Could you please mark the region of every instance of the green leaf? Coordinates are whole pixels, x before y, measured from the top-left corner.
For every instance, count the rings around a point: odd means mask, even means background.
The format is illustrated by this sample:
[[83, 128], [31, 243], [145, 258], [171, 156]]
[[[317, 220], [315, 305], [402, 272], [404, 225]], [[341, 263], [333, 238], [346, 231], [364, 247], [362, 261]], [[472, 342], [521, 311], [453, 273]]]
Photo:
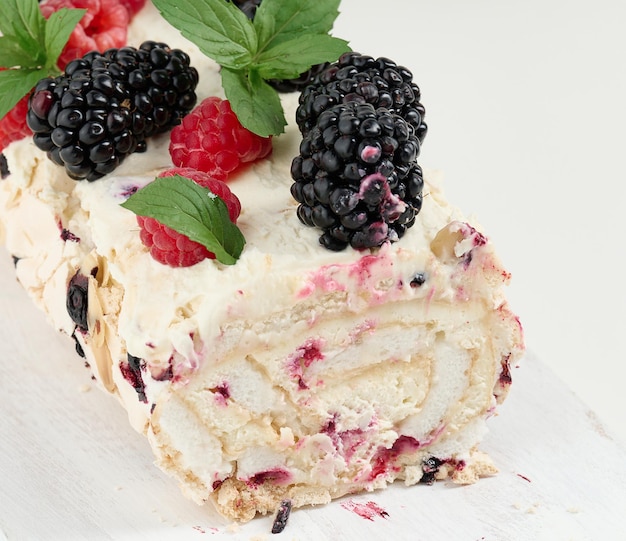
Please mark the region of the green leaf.
[[203, 53], [212, 58], [221, 65], [235, 69], [242, 69], [248, 65], [257, 48], [257, 38], [255, 30], [252, 24], [244, 14], [232, 3], [221, 0], [178, 0], [174, 2], [170, 0], [153, 0], [154, 5], [158, 8], [165, 19], [181, 31], [182, 35], [197, 45]]
[[247, 71], [224, 69], [221, 70], [223, 88], [233, 110], [244, 127], [260, 136], [265, 137], [282, 133], [287, 123], [284, 114], [278, 93], [262, 79], [257, 71], [253, 70]]
[[121, 206], [141, 216], [146, 216], [154, 218], [163, 224], [199, 243], [215, 254], [218, 261], [228, 265], [235, 264], [243, 249], [246, 240], [237, 226], [230, 221], [228, 210], [224, 201], [205, 188], [185, 177], [178, 176], [160, 177], [130, 196]]
[[327, 34], [321, 35], [305, 35], [299, 38], [283, 42], [263, 51], [256, 60], [259, 73], [263, 79], [287, 79], [296, 78], [302, 73], [308, 70], [312, 65], [335, 61], [340, 55], [349, 50], [348, 42], [334, 37]]
[[25, 67], [32, 67], [33, 61], [32, 56], [23, 49], [13, 36], [0, 36], [0, 66], [4, 68]]
[[[43, 57], [43, 41], [42, 39], [45, 20], [39, 9], [39, 5], [37, 0], [2, 0], [0, 3], [1, 17], [0, 30], [4, 36], [11, 36], [19, 43], [22, 49], [30, 55], [33, 59], [37, 58], [40, 62]], [[38, 64], [34, 63], [24, 67], [33, 67]]]
[[273, 46], [283, 41], [291, 40], [299, 37], [306, 33], [317, 34], [325, 34], [330, 31], [337, 16], [340, 0], [306, 0], [302, 1], [288, 0], [272, 0], [262, 2], [255, 14], [254, 22], [259, 38], [259, 49]]
[[56, 66], [57, 61], [72, 32], [87, 11], [86, 9], [71, 9], [63, 8], [58, 11], [51, 14], [45, 26], [45, 47], [47, 60], [45, 64], [49, 67]]
[[39, 70], [13, 69], [0, 71], [0, 119], [4, 117], [17, 103], [23, 97], [28, 94], [41, 78], [41, 74]]

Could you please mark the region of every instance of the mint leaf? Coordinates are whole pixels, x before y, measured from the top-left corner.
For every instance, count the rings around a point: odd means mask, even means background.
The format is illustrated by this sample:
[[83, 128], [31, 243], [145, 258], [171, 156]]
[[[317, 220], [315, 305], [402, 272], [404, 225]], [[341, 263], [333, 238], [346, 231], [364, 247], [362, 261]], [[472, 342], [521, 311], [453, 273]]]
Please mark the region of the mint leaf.
[[72, 32], [87, 11], [86, 9], [71, 9], [63, 8], [58, 11], [51, 14], [45, 26], [44, 36], [46, 55], [46, 66], [54, 68], [60, 55]]
[[28, 94], [41, 78], [40, 70], [10, 69], [8, 70], [0, 71], [0, 119], [4, 117], [17, 103], [21, 98]]
[[256, 11], [253, 23], [232, 3], [225, 0], [152, 0], [162, 15], [186, 37], [198, 46], [203, 53], [212, 58], [222, 66], [222, 84], [227, 98], [243, 126], [263, 137], [283, 133], [286, 123], [278, 93], [263, 80], [297, 78], [314, 64], [333, 61], [349, 49], [347, 42], [327, 36], [338, 13], [339, 0], [264, 0]]
[[0, 66], [4, 68], [25, 67], [32, 67], [32, 58], [30, 54], [25, 51], [13, 36], [0, 36]]
[[233, 110], [244, 127], [260, 136], [265, 137], [282, 133], [287, 123], [284, 114], [278, 93], [261, 78], [258, 72], [254, 70], [246, 72], [224, 68], [221, 72], [222, 78], [222, 85]]
[[166, 20], [181, 31], [182, 35], [197, 45], [204, 54], [212, 58], [222, 66], [238, 69], [243, 68], [248, 65], [257, 48], [257, 36], [252, 24], [244, 14], [233, 4], [224, 0], [178, 0], [174, 2], [170, 0], [152, 0], [154, 4]]
[[313, 65], [336, 60], [342, 54], [348, 50], [348, 45], [346, 41], [325, 34], [323, 35], [309, 35], [283, 42], [263, 51], [256, 59], [259, 73], [264, 79], [287, 79], [296, 78], [301, 74], [306, 71]]
[[1, 17], [0, 30], [4, 36], [8, 36], [13, 37], [20, 47], [34, 59], [38, 59], [38, 62], [22, 67], [35, 67], [45, 56], [42, 38], [45, 19], [39, 10], [39, 6], [37, 0], [2, 0], [0, 3]]
[[52, 14], [47, 21], [40, 12], [38, 0], [0, 0], [0, 30], [3, 34], [0, 38], [0, 67], [13, 69], [0, 71], [0, 119], [4, 117], [17, 103], [23, 96], [27, 95], [40, 79], [49, 76], [56, 76], [60, 71], [56, 65], [58, 59], [71, 33], [85, 13], [85, 9], [71, 9], [63, 8]]
[[215, 254], [217, 260], [228, 265], [235, 264], [243, 249], [245, 240], [240, 230], [230, 220], [226, 204], [209, 190], [184, 177], [183, 176], [159, 177], [129, 197], [121, 206], [139, 215], [154, 218], [163, 224], [199, 243]]
[[268, 2], [264, 0], [257, 9], [254, 20], [254, 25], [258, 32], [260, 48], [275, 45], [280, 42], [294, 39], [306, 33], [317, 34], [326, 34], [330, 31], [337, 16], [340, 0], [312, 0], [301, 2], [290, 0], [275, 0]]

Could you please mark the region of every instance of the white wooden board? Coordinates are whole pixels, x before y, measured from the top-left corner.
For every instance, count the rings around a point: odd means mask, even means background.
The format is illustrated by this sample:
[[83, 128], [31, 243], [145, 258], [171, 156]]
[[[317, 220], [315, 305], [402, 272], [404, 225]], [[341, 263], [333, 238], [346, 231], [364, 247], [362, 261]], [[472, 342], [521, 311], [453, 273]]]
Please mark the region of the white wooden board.
[[[514, 387], [499, 416], [492, 419], [483, 449], [490, 453], [501, 471], [499, 475], [462, 488], [444, 482], [431, 487], [423, 485], [408, 488], [398, 484], [385, 491], [340, 500], [327, 506], [295, 511], [280, 538], [270, 534], [272, 517], [263, 517], [240, 527], [226, 522], [208, 508], [198, 507], [181, 495], [175, 483], [153, 466], [148, 442], [131, 428], [119, 403], [96, 388], [70, 340], [51, 328], [14, 279], [9, 257], [0, 250], [0, 446], [0, 540], [188, 540], [199, 539], [262, 540], [266, 539], [311, 540], [433, 540], [458, 541], [626, 540], [626, 452], [610, 436], [594, 414], [533, 355], [528, 353], [521, 367], [513, 371]], [[375, 502], [388, 516], [374, 514], [370, 519], [354, 510], [354, 505]]]

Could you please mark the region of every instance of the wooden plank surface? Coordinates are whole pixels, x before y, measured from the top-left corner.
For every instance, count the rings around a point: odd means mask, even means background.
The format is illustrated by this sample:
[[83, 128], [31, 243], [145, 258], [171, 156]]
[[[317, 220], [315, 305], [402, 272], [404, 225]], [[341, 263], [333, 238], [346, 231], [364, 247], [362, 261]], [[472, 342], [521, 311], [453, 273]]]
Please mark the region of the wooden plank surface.
[[[0, 540], [78, 540], [275, 539], [270, 532], [272, 517], [263, 517], [241, 527], [226, 522], [209, 509], [199, 507], [183, 498], [174, 482], [153, 466], [148, 441], [130, 428], [121, 405], [95, 387], [81, 359], [75, 355], [71, 341], [51, 328], [14, 279], [9, 256], [1, 250], [0, 265], [0, 439]], [[501, 470], [500, 474], [471, 486], [459, 487], [446, 483], [408, 488], [398, 484], [385, 491], [345, 498], [327, 506], [295, 511], [281, 537], [290, 540], [457, 540], [461, 541], [614, 540], [626, 539], [626, 453], [599, 422], [597, 418], [538, 358], [528, 353], [521, 367], [513, 371], [514, 385], [508, 400], [489, 424], [491, 430], [483, 445]], [[387, 514], [366, 514], [374, 508], [373, 502]]]

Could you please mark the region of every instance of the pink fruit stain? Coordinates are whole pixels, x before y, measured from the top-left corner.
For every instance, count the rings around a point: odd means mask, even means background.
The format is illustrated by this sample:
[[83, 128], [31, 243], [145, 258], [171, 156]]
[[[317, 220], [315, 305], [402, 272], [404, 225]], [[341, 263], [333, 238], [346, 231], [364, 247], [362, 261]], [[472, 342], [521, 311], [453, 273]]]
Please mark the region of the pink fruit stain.
[[386, 518], [390, 515], [384, 509], [374, 502], [370, 501], [363, 503], [357, 502], [351, 499], [341, 503], [341, 506], [345, 509], [354, 513], [365, 519], [372, 521], [376, 518]]
[[275, 468], [268, 470], [262, 471], [255, 474], [246, 481], [247, 485], [252, 488], [255, 488], [262, 484], [267, 483], [278, 485], [287, 485], [292, 479], [292, 474], [287, 470], [280, 468]]
[[295, 350], [295, 352], [288, 356], [286, 363], [286, 368], [291, 379], [295, 379], [298, 383], [298, 387], [302, 390], [308, 389], [309, 387], [304, 378], [304, 372], [306, 368], [310, 367], [313, 362], [319, 361], [324, 359], [324, 355], [321, 350], [324, 345], [322, 339], [311, 338]]
[[[387, 272], [381, 273], [386, 277], [391, 276], [391, 270], [393, 263], [383, 247], [378, 255], [365, 255], [355, 262], [347, 264], [334, 264], [323, 266], [316, 271], [308, 275], [306, 283], [296, 294], [297, 299], [304, 299], [315, 293], [318, 289], [326, 293], [347, 290], [347, 286], [342, 280], [341, 273], [348, 274], [347, 278], [354, 280], [361, 289], [374, 289], [376, 284], [371, 282], [375, 275], [373, 267], [377, 267]], [[347, 280], [344, 275], [343, 280]]]
[[389, 471], [397, 471], [400, 469], [394, 464], [399, 456], [416, 450], [420, 448], [420, 442], [410, 436], [401, 435], [394, 443], [391, 448], [383, 448], [379, 449], [372, 459], [372, 470], [370, 474], [370, 480], [373, 480], [380, 476], [385, 474]]
[[335, 279], [333, 275], [341, 269], [341, 265], [326, 265], [310, 275], [305, 286], [300, 289], [296, 295], [297, 299], [303, 299], [308, 297], [314, 293], [318, 289], [319, 289], [326, 293], [346, 290], [346, 286]]
[[213, 393], [216, 403], [221, 406], [227, 406], [227, 402], [231, 395], [230, 392], [229, 386], [227, 382], [223, 382], [218, 385], [208, 390]]
[[321, 430], [321, 433], [328, 435], [338, 453], [340, 453], [348, 463], [359, 447], [365, 443], [364, 431], [359, 428], [341, 431], [337, 431], [337, 414], [334, 415]]
[[501, 361], [501, 372], [499, 378], [499, 383], [503, 386], [512, 385], [512, 378], [510, 370], [510, 359], [511, 355], [510, 353], [504, 357]]

